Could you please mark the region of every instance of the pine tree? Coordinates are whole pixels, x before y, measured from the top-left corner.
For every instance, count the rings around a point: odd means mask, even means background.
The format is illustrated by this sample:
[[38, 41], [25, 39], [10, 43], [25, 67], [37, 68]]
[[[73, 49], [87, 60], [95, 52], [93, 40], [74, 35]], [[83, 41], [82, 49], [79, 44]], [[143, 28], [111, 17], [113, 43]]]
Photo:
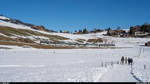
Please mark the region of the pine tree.
[[107, 31], [107, 35], [111, 36], [111, 28], [108, 28]]
[[130, 29], [129, 33], [131, 36], [135, 36], [135, 28], [134, 27], [130, 27]]
[[83, 29], [83, 33], [86, 34], [88, 33], [88, 31], [85, 27], [85, 29]]
[[76, 33], [77, 31], [78, 30], [73, 31]]
[[62, 33], [62, 30], [60, 30], [60, 33]]
[[82, 33], [82, 30], [80, 28], [78, 33]]

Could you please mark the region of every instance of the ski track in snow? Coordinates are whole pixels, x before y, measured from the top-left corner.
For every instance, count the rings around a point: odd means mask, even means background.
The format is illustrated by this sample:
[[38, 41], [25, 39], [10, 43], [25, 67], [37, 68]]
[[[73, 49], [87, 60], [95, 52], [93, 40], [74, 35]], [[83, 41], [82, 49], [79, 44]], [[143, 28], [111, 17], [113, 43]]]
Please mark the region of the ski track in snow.
[[143, 82], [139, 77], [134, 74], [132, 66], [131, 67], [131, 72], [130, 72], [134, 79], [135, 79], [139, 82]]
[[132, 82], [136, 82], [138, 81], [134, 79], [130, 73], [130, 68], [131, 70], [130, 65], [126, 65], [128, 64], [124, 65], [126, 64], [122, 65], [115, 65], [115, 67], [111, 69], [106, 73], [105, 74], [105, 75], [101, 77], [99, 81], [102, 82], [130, 82], [128, 81]]
[[[148, 82], [149, 80], [149, 73], [147, 72], [150, 72], [146, 70], [148, 69], [143, 69], [143, 67], [146, 63], [147, 65], [150, 63], [141, 62], [144, 56], [145, 58], [146, 56], [147, 55], [149, 51], [144, 53], [144, 48], [143, 46], [140, 46], [139, 50], [138, 48], [138, 52], [142, 52], [141, 53], [137, 53], [137, 56], [134, 56], [133, 58], [135, 62], [131, 65], [133, 66], [125, 64], [123, 65], [118, 65], [114, 68], [113, 69], [109, 69], [108, 72], [105, 73], [104, 76], [103, 76], [98, 80], [101, 82], [129, 82], [127, 81], [134, 82]], [[146, 47], [145, 48], [149, 49], [150, 48]], [[149, 69], [149, 66], [148, 67]]]
[[[138, 52], [140, 53], [136, 54], [138, 55], [133, 58], [136, 60], [136, 61], [131, 68], [131, 73], [132, 75], [137, 81], [142, 82], [149, 82], [150, 78], [149, 80], [150, 76], [149, 78], [150, 74], [149, 69], [150, 69], [149, 60], [148, 55], [149, 57], [149, 48], [147, 47], [141, 47], [143, 46], [139, 47]], [[145, 64], [146, 68], [144, 70], [144, 66]], [[144, 52], [144, 48], [146, 51], [147, 52]]]

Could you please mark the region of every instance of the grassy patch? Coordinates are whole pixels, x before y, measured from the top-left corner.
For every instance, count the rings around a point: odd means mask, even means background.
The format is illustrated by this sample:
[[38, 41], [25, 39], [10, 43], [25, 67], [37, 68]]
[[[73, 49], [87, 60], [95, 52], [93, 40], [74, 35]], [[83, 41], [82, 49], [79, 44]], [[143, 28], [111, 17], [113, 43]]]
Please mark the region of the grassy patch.
[[8, 42], [10, 41], [6, 42], [8, 41], [3, 42], [5, 41], [0, 41], [0, 45], [5, 45], [18, 46], [22, 47], [25, 46], [30, 46], [34, 48], [43, 49], [73, 49], [75, 47], [71, 46], [57, 46], [47, 45], [33, 44], [27, 44], [14, 42]]
[[5, 45], [18, 46], [24, 46], [24, 43], [11, 42], [7, 41], [9, 42], [5, 41], [0, 41], [0, 45]]
[[46, 45], [40, 45], [36, 44], [38, 45], [29, 45], [34, 48], [45, 49], [73, 49], [75, 47], [71, 46], [58, 46]]
[[30, 39], [26, 38], [12, 38], [8, 37], [0, 36], [0, 41], [4, 41], [8, 42], [11, 41], [18, 42], [31, 43], [36, 43]]
[[76, 39], [76, 41], [83, 43], [83, 42], [87, 40], [83, 39]]
[[97, 38], [99, 39], [88, 39], [87, 43], [88, 42], [93, 42], [94, 43], [103, 42], [103, 39], [101, 38]]
[[24, 36], [28, 36], [29, 34], [23, 31], [20, 31], [20, 29], [16, 29], [8, 27], [4, 27], [0, 26], [0, 33], [4, 34], [8, 36], [13, 36], [13, 34]]
[[16, 41], [12, 38], [2, 36], [0, 36], [0, 42], [1, 40], [8, 41]]

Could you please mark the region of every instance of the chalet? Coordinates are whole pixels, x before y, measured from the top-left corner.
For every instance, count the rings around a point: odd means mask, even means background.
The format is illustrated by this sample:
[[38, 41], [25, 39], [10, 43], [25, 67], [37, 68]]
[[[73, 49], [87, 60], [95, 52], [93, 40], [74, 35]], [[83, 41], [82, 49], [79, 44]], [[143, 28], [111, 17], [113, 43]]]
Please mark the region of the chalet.
[[146, 33], [138, 31], [136, 32], [135, 33], [135, 37], [145, 37], [149, 35], [149, 33]]
[[64, 31], [61, 33], [71, 33], [68, 31]]
[[120, 37], [128, 37], [128, 33], [127, 32], [123, 30], [122, 32], [121, 30]]
[[103, 32], [103, 30], [97, 29], [95, 30], [91, 30], [90, 33], [96, 33]]

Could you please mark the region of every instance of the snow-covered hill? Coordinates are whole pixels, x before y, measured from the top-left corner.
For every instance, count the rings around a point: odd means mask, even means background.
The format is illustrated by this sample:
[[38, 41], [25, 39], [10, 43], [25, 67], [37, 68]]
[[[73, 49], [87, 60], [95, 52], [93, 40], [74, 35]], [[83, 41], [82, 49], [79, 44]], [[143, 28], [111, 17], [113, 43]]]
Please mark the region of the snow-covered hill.
[[[3, 29], [0, 32], [0, 36], [12, 38], [19, 38], [17, 37], [24, 38], [28, 38], [34, 41], [39, 43], [39, 39], [43, 39], [54, 40], [65, 42], [79, 43], [79, 41], [76, 41], [80, 39], [85, 41], [82, 42], [85, 43], [88, 41], [86, 40], [93, 39], [101, 38], [107, 40], [107, 43], [112, 43], [116, 45], [116, 47], [132, 47], [138, 45], [144, 45], [145, 43], [145, 42], [149, 41], [149, 38], [124, 38], [116, 37], [106, 36], [102, 35], [107, 33], [108, 32], [104, 31], [100, 33], [96, 33], [82, 34], [75, 34], [61, 33], [49, 32], [41, 30], [37, 30], [33, 28], [32, 29], [32, 24], [24, 23], [20, 21], [12, 19], [13, 18], [9, 18], [4, 16], [0, 16], [0, 29]], [[10, 27], [6, 29], [4, 33], [4, 31], [3, 27]], [[128, 29], [122, 29], [128, 32], [130, 30]], [[56, 37], [60, 36], [59, 37], [59, 38]], [[6, 30], [8, 29], [9, 31]], [[63, 38], [68, 38], [66, 39]], [[38, 42], [37, 40], [38, 38]]]
[[36, 40], [44, 39], [53, 40], [55, 39], [56, 40], [63, 40], [67, 38], [62, 35], [60, 36], [58, 33], [57, 35], [54, 33], [50, 32], [50, 30], [43, 29], [42, 31], [40, 28], [40, 26], [32, 25], [34, 24], [25, 23], [21, 21], [10, 18], [0, 15], [0, 36], [3, 36], [1, 37], [3, 41], [4, 39], [5, 38], [14, 40], [12, 39], [16, 38], [20, 38], [24, 39], [26, 38], [31, 40], [35, 42], [40, 42]]
[[[46, 39], [53, 40], [46, 37], [47, 35], [51, 36], [49, 35], [64, 37], [64, 38], [68, 38], [69, 39], [62, 41], [65, 42], [70, 42], [74, 43], [75, 42], [79, 42], [76, 40], [81, 39], [82, 39], [86, 41], [89, 39], [93, 39], [103, 36], [102, 34], [107, 33], [105, 32], [93, 34], [86, 34], [82, 35], [82, 34], [77, 35], [73, 34], [61, 33], [49, 32], [41, 30], [34, 29], [32, 24], [24, 23], [18, 20], [17, 20], [3, 16], [0, 16], [0, 27], [1, 27], [0, 29], [3, 30], [5, 30], [3, 29], [1, 28], [6, 27], [5, 29], [6, 29], [5, 32], [1, 31], [0, 34], [0, 36], [5, 36], [5, 37], [9, 35], [10, 38], [19, 38], [17, 37], [24, 38], [28, 38], [32, 40], [35, 40], [39, 38], [42, 39]], [[45, 35], [38, 36], [40, 35], [36, 35], [38, 34], [39, 33], [43, 34]], [[29, 33], [31, 34], [30, 35], [26, 35]], [[11, 30], [12, 31], [7, 31], [7, 30]], [[28, 32], [24, 32], [24, 31], [28, 31]], [[36, 41], [34, 42], [38, 42], [40, 41]], [[34, 32], [32, 33], [29, 32]], [[33, 33], [37, 33], [36, 34]], [[8, 27], [10, 28], [7, 28]], [[11, 28], [13, 29], [10, 29]]]
[[31, 29], [31, 27], [19, 22], [19, 20], [17, 23], [17, 20], [12, 19], [1, 15], [0, 18], [0, 24], [1, 26], [5, 26], [14, 28], [23, 29]]
[[43, 31], [40, 31], [33, 29], [29, 26], [28, 26], [21, 24], [16, 24], [12, 23], [9, 21], [2, 21], [5, 20], [10, 20], [10, 18], [4, 16], [0, 16], [0, 26], [5, 26], [14, 28], [19, 29], [26, 29], [34, 31], [37, 31], [41, 33], [49, 34], [53, 35], [57, 35], [65, 37], [72, 39], [88, 39], [93, 37], [96, 38], [94, 37], [100, 35], [101, 37], [103, 33], [104, 35], [106, 32], [99, 33], [93, 34], [77, 35], [70, 34], [64, 33], [51, 33]]
[[11, 23], [9, 22], [7, 22], [0, 20], [0, 26], [5, 26], [14, 28], [21, 29], [25, 29], [34, 30], [29, 27], [24, 25]]
[[11, 19], [4, 16], [0, 15], [0, 19], [6, 20], [10, 20]]
[[[126, 38], [106, 36], [102, 35], [108, 33], [105, 31], [100, 33], [80, 34], [72, 34], [62, 33], [48, 32], [31, 28], [30, 24], [25, 25], [20, 23], [14, 23], [14, 21], [10, 21], [11, 19], [4, 16], [0, 16], [0, 81], [3, 82], [149, 82], [150, 80], [150, 60], [149, 62], [150, 56], [150, 47], [142, 46], [148, 41], [150, 41], [150, 38]], [[72, 49], [37, 49], [30, 46], [24, 46], [22, 47], [20, 43], [24, 42], [29, 42], [34, 44], [34, 42], [39, 43], [40, 39], [47, 39], [55, 41], [69, 42], [75, 43], [78, 39], [86, 41], [90, 39], [96, 39], [101, 38], [107, 41], [107, 43], [112, 43], [116, 45], [114, 48], [110, 49]], [[133, 66], [126, 64], [122, 65], [117, 63], [122, 56], [129, 57], [133, 58]], [[12, 43], [8, 45], [9, 42], [15, 42], [17, 43]], [[43, 47], [37, 44], [38, 48]], [[45, 45], [44, 47], [48, 47], [51, 45]], [[124, 30], [129, 31], [128, 28]], [[13, 46], [16, 44], [18, 46]]]

